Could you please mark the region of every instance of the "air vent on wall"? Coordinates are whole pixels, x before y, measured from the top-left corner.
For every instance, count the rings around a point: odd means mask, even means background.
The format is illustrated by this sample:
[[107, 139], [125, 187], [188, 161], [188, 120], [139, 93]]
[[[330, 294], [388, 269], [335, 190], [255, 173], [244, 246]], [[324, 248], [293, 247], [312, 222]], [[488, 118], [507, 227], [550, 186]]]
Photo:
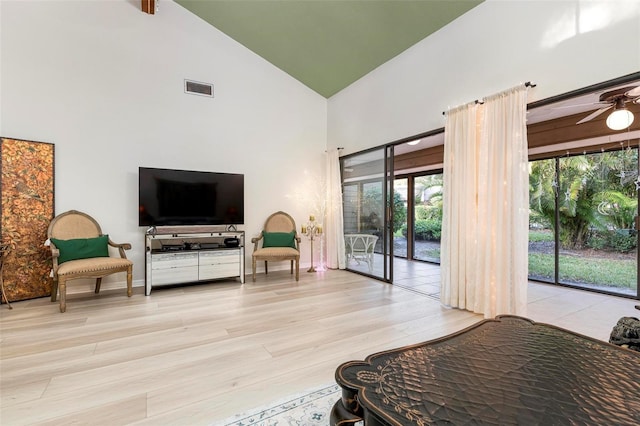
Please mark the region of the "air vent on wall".
[[213, 84], [207, 83], [198, 82], [184, 79], [184, 87], [185, 93], [193, 94], [198, 95], [210, 97], [214, 96], [213, 88]]

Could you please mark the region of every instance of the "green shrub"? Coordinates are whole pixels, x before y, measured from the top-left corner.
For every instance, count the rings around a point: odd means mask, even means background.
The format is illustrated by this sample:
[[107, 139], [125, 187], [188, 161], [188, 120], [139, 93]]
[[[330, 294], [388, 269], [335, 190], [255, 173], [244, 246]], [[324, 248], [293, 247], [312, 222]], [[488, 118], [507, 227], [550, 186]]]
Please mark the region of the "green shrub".
[[421, 204], [417, 204], [415, 207], [415, 219], [417, 220], [421, 220], [428, 219], [429, 209], [426, 205]]
[[609, 250], [624, 253], [631, 251], [636, 247], [637, 235], [636, 231], [633, 230], [619, 229], [620, 230], [612, 231], [592, 230], [589, 234], [587, 241], [587, 245], [592, 248], [598, 250]]
[[[364, 212], [369, 212], [363, 216], [361, 225], [362, 229], [374, 229], [379, 230], [382, 225], [382, 209], [385, 204], [382, 198], [381, 186], [368, 188], [363, 195], [362, 207]], [[394, 213], [393, 229], [394, 233], [401, 229], [402, 224], [406, 222], [407, 212], [406, 203], [399, 192], [394, 191], [393, 200], [393, 215]]]
[[624, 253], [632, 250], [636, 247], [636, 243], [637, 239], [636, 232], [632, 230], [618, 230], [615, 232], [610, 232], [609, 245], [613, 250]]
[[442, 224], [440, 220], [429, 219], [431, 220], [416, 220], [415, 227], [415, 236], [416, 240], [425, 240], [436, 241], [440, 240], [441, 236], [441, 230]]
[[442, 205], [422, 204], [420, 205], [416, 205], [415, 212], [416, 220], [440, 220], [441, 222], [443, 212]]
[[529, 242], [545, 242], [554, 241], [554, 235], [552, 231], [548, 230], [529, 230]]
[[592, 231], [589, 236], [587, 240], [587, 246], [593, 249], [598, 250], [604, 250], [608, 248], [607, 237], [608, 232], [596, 231]]

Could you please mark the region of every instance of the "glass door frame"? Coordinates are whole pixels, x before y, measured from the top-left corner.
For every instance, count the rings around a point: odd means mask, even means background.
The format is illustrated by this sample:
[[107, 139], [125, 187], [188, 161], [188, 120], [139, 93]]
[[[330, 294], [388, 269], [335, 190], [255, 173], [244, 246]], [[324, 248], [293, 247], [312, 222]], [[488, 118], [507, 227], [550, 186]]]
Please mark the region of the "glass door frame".
[[396, 177], [394, 175], [394, 145], [387, 145], [385, 148], [385, 176], [383, 190], [383, 199], [386, 200], [385, 207], [385, 213], [383, 243], [384, 275], [387, 282], [393, 283], [394, 246], [393, 242], [394, 234], [393, 228], [394, 218], [394, 181]]
[[[349, 263], [346, 264], [346, 270], [390, 283], [393, 281], [393, 245], [389, 238], [389, 229], [392, 233], [393, 211], [389, 209], [389, 194], [393, 194], [393, 146], [385, 145], [387, 146], [373, 148], [348, 155], [340, 157], [340, 164], [342, 180], [342, 191], [344, 196], [345, 188], [356, 185], [357, 201], [361, 206], [364, 192], [363, 188], [368, 183], [372, 183], [379, 182], [381, 186], [381, 202], [382, 212], [380, 234], [383, 266], [382, 271], [382, 276], [376, 275], [370, 270], [369, 273], [363, 270], [353, 269], [349, 267]], [[345, 163], [352, 159], [370, 154], [375, 154], [379, 151], [382, 157], [382, 168], [377, 170], [373, 167], [371, 171], [377, 176], [379, 172], [379, 179], [372, 177], [356, 181], [345, 179]], [[380, 159], [375, 159], [374, 162], [380, 161]], [[358, 231], [361, 225], [358, 225]]]
[[[609, 291], [599, 288], [591, 288], [584, 286], [580, 286], [561, 281], [560, 272], [561, 272], [560, 263], [561, 250], [560, 233], [560, 194], [558, 189], [562, 178], [560, 162], [562, 158], [567, 158], [567, 155], [557, 155], [546, 159], [553, 159], [555, 169], [554, 171], [555, 181], [558, 185], [554, 193], [554, 203], [555, 207], [554, 218], [554, 268], [553, 281], [530, 277], [528, 277], [529, 281], [540, 282], [548, 284], [578, 289], [584, 291], [586, 291], [633, 299], [640, 300], [640, 268], [640, 212], [636, 212], [635, 220], [636, 234], [636, 281], [637, 289], [635, 295], [631, 295]], [[597, 152], [590, 147], [592, 152], [588, 153], [586, 150], [581, 153], [577, 152], [569, 156], [589, 155]], [[637, 149], [639, 153], [636, 166], [640, 172], [640, 146], [636, 145], [633, 149]], [[640, 191], [636, 190], [636, 196], [640, 207]], [[534, 160], [528, 160], [530, 162], [543, 160], [545, 158], [539, 158]], [[617, 148], [617, 150], [599, 151], [603, 153], [606, 152], [619, 151]]]

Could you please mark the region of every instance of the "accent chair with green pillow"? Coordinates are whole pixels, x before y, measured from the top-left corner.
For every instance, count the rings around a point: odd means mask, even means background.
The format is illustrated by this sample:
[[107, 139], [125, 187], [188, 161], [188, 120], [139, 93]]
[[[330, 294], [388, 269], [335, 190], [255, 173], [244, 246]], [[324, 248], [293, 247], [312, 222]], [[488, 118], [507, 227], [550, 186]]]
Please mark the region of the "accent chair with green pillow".
[[296, 248], [295, 241], [296, 231], [288, 232], [270, 232], [262, 231], [263, 241], [262, 248], [273, 247], [287, 247]]
[[[75, 210], [71, 210], [55, 217], [51, 222], [48, 229], [48, 237], [52, 254], [53, 266], [53, 283], [51, 291], [51, 301], [55, 303], [59, 291], [60, 297], [60, 312], [66, 312], [66, 293], [67, 281], [84, 278], [96, 278], [95, 293], [99, 293], [102, 279], [105, 276], [120, 272], [126, 272], [127, 290], [128, 297], [132, 296], [132, 271], [133, 263], [126, 258], [125, 250], [131, 249], [131, 244], [126, 243], [118, 244], [110, 240], [109, 236], [103, 234], [99, 225], [91, 216]], [[113, 247], [118, 249], [120, 257], [109, 257], [109, 246]]]
[[55, 247], [57, 247], [60, 253], [58, 260], [58, 264], [73, 260], [97, 257], [109, 257], [108, 246], [108, 234], [94, 238], [84, 238], [65, 240], [50, 238], [50, 242], [54, 243]]
[[295, 222], [291, 216], [285, 212], [279, 211], [269, 216], [266, 221], [261, 235], [251, 240], [254, 245], [254, 250], [252, 256], [252, 273], [253, 281], [256, 282], [256, 271], [257, 261], [264, 261], [265, 274], [268, 274], [268, 261], [282, 261], [289, 260], [291, 263], [291, 275], [294, 271], [294, 261], [295, 263], [295, 280], [299, 281], [299, 261], [300, 257], [299, 246], [301, 239], [297, 234]]

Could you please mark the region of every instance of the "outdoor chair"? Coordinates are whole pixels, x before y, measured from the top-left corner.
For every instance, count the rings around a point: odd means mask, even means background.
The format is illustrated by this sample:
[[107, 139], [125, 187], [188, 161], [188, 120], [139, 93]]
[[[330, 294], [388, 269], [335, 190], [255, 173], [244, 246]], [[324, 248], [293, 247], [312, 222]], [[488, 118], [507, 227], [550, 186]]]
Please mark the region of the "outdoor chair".
[[374, 250], [378, 237], [370, 234], [345, 234], [345, 249], [347, 266], [351, 260], [355, 260], [358, 265], [363, 260], [368, 266], [369, 272], [373, 271]]

